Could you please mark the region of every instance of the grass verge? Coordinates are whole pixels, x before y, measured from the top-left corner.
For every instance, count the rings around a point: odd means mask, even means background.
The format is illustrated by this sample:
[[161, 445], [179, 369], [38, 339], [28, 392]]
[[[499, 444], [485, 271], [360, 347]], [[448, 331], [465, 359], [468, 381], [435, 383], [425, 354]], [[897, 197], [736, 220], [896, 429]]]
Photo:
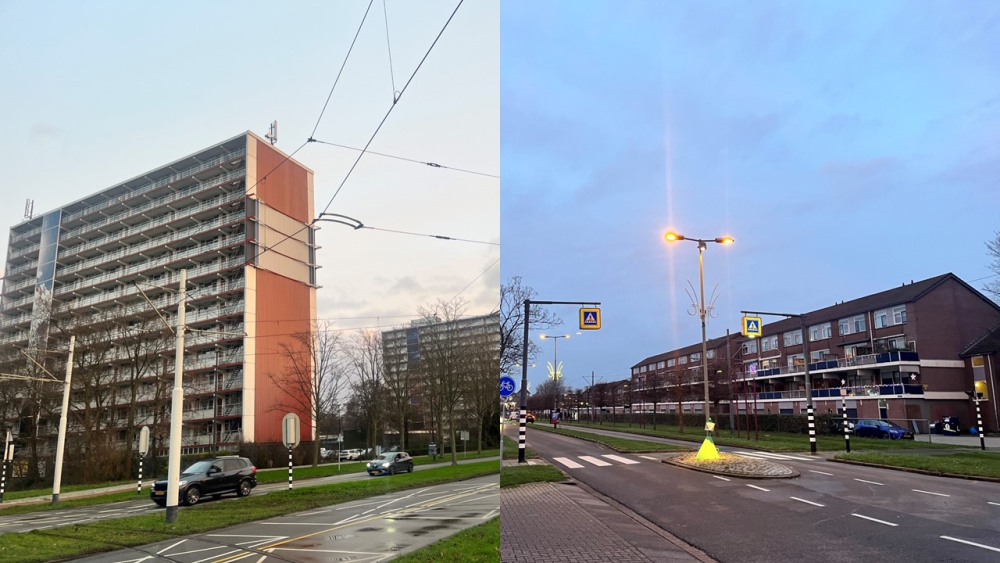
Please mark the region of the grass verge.
[[[518, 459], [518, 442], [515, 441], [503, 435], [504, 445], [504, 450], [503, 459]], [[529, 448], [525, 448], [525, 455], [526, 459], [537, 458], [538, 454]]]
[[[488, 461], [439, 468], [385, 478], [378, 478], [297, 489], [272, 492], [265, 496], [252, 496], [241, 499], [181, 509], [178, 521], [173, 524], [166, 524], [163, 512], [128, 518], [21, 533], [0, 535], [0, 561], [7, 563], [35, 563], [79, 557], [90, 554], [156, 542], [235, 525], [399, 491], [495, 474], [500, 470], [497, 463]], [[238, 503], [238, 510], [234, 510], [234, 503]]]
[[514, 467], [504, 467], [501, 473], [500, 484], [501, 488], [516, 486], [528, 483], [537, 482], [560, 482], [566, 480], [566, 476], [561, 472], [555, 468], [549, 465], [526, 465]]
[[588, 440], [605, 445], [621, 452], [647, 452], [670, 451], [690, 451], [691, 447], [659, 443], [640, 440], [607, 436], [594, 433], [563, 428], [558, 430], [541, 426], [536, 429]]
[[835, 458], [904, 468], [917, 469], [939, 473], [946, 474], [1000, 478], [1000, 452], [960, 452], [930, 455], [871, 452], [848, 453], [838, 454]]
[[465, 529], [451, 536], [419, 550], [394, 559], [394, 563], [495, 563], [499, 561], [500, 535], [500, 519], [497, 517], [484, 524]]
[[[730, 436], [727, 430], [716, 433], [715, 440], [716, 445], [743, 447], [773, 452], [801, 452], [809, 449], [809, 439], [807, 434], [771, 432], [761, 432], [758, 440]], [[655, 430], [648, 424], [644, 429], [634, 424], [630, 427], [625, 423], [608, 423], [593, 425], [587, 423], [575, 422], [569, 426], [613, 430], [641, 435], [696, 442], [704, 441], [704, 431], [697, 427], [686, 427], [683, 435], [677, 426], [668, 426], [658, 425]], [[954, 449], [958, 446], [907, 440], [885, 440], [851, 437], [852, 449], [861, 450], [936, 449]], [[837, 451], [845, 448], [844, 436], [817, 435], [817, 447], [819, 451]]]

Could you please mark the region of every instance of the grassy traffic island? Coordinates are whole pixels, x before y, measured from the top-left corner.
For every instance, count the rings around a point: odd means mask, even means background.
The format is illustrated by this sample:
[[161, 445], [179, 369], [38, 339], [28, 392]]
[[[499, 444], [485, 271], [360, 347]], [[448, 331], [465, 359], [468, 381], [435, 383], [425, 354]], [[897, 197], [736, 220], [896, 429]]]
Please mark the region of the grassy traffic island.
[[495, 563], [499, 561], [500, 537], [500, 518], [496, 517], [486, 523], [463, 530], [451, 536], [419, 550], [392, 560], [397, 563]]
[[764, 460], [756, 459], [720, 452], [717, 459], [709, 460], [697, 460], [697, 453], [689, 452], [664, 458], [662, 461], [669, 464], [698, 471], [719, 475], [742, 478], [754, 478], [765, 479], [798, 477], [799, 473], [785, 466]]
[[966, 451], [936, 453], [932, 455], [912, 453], [864, 452], [841, 453], [835, 456], [833, 461], [857, 462], [891, 468], [908, 470], [935, 475], [968, 478], [982, 478], [1000, 481], [1000, 452]]
[[607, 436], [584, 431], [575, 430], [564, 428], [555, 429], [548, 426], [540, 425], [532, 427], [532, 430], [540, 430], [589, 441], [606, 446], [620, 453], [650, 453], [663, 452], [690, 451], [691, 447], [672, 445], [641, 440]]
[[[266, 495], [248, 497], [234, 501], [214, 503], [182, 509], [177, 522], [168, 525], [162, 512], [121, 519], [18, 533], [0, 534], [0, 561], [7, 563], [42, 563], [48, 561], [70, 559], [92, 554], [153, 543], [231, 526], [395, 492], [497, 474], [500, 465], [493, 460], [396, 475], [391, 478], [364, 480], [272, 492]], [[238, 510], [232, 509], [238, 502]]]

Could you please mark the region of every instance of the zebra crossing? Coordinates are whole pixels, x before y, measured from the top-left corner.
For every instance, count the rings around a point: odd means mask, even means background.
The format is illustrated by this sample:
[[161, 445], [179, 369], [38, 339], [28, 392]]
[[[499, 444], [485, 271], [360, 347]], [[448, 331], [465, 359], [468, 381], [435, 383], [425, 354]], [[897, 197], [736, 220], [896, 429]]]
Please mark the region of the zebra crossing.
[[554, 457], [553, 460], [570, 469], [578, 469], [592, 466], [601, 467], [608, 467], [617, 464], [612, 462], [616, 462], [621, 465], [631, 465], [638, 464], [641, 462], [618, 455], [610, 454], [604, 454], [599, 457], [593, 456], [576, 456], [576, 459], [586, 463], [586, 465], [567, 457]]
[[753, 459], [761, 459], [771, 461], [822, 461], [822, 458], [814, 458], [784, 454], [778, 454], [769, 452], [755, 451], [731, 451], [732, 454]]

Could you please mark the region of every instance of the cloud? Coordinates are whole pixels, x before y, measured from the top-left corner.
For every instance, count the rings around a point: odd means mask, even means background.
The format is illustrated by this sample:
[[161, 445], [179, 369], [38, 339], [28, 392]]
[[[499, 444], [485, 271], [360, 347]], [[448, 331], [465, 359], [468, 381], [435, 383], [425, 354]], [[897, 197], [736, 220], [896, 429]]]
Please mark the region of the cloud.
[[29, 129], [30, 135], [34, 137], [45, 137], [54, 138], [60, 136], [63, 130], [60, 128], [54, 125], [46, 123], [33, 123]]

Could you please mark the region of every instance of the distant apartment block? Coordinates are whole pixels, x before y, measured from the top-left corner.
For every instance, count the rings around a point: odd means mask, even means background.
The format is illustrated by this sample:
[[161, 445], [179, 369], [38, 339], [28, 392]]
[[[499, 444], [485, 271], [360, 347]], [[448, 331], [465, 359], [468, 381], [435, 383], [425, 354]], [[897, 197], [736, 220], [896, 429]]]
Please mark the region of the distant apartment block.
[[[713, 397], [724, 396], [721, 410], [738, 412], [805, 413], [804, 337], [810, 340], [809, 368], [815, 412], [840, 412], [842, 392], [846, 394], [846, 407], [850, 417], [891, 419], [896, 421], [925, 420], [939, 421], [943, 416], [959, 416], [963, 429], [975, 425], [975, 408], [966, 392], [979, 392], [986, 427], [996, 431], [1000, 418], [995, 395], [1000, 376], [1000, 307], [953, 274], [945, 274], [806, 313], [806, 332], [802, 331], [799, 319], [764, 320], [762, 336], [754, 339], [735, 334], [727, 349], [725, 337], [709, 340], [708, 358], [702, 359], [700, 343], [643, 359], [631, 367], [631, 389], [647, 389], [652, 385], [667, 387], [678, 384], [691, 386], [690, 398], [680, 403], [684, 412], [702, 412], [702, 361], [708, 361], [713, 375]], [[658, 411], [675, 412], [679, 403], [659, 405]], [[648, 402], [639, 408], [653, 408]], [[730, 350], [727, 370], [726, 350]]]
[[[156, 308], [168, 323], [175, 324], [180, 270], [187, 270], [186, 324], [193, 330], [186, 336], [184, 372], [185, 401], [183, 439], [185, 454], [245, 441], [263, 442], [281, 441], [281, 420], [288, 410], [290, 389], [279, 388], [271, 378], [287, 369], [288, 356], [281, 353], [282, 345], [295, 346], [294, 334], [314, 332], [316, 294], [314, 233], [309, 224], [314, 216], [313, 172], [252, 133], [247, 132], [11, 227], [0, 309], [0, 347], [65, 346], [65, 332], [51, 329], [57, 324], [80, 327], [80, 320], [125, 309]], [[144, 375], [135, 400], [137, 425], [166, 423], [156, 412], [162, 382], [174, 379], [173, 340], [157, 352], [163, 366]], [[124, 352], [107, 356], [105, 369], [111, 374], [126, 371], [132, 361]], [[302, 419], [302, 439], [312, 439], [312, 423], [308, 410], [294, 410]], [[75, 384], [70, 409], [81, 410], [89, 399]], [[125, 393], [112, 394], [121, 410], [134, 403]], [[41, 421], [42, 429], [54, 433], [59, 420]], [[76, 423], [69, 432], [83, 430]], [[112, 377], [110, 385], [123, 385]]]

